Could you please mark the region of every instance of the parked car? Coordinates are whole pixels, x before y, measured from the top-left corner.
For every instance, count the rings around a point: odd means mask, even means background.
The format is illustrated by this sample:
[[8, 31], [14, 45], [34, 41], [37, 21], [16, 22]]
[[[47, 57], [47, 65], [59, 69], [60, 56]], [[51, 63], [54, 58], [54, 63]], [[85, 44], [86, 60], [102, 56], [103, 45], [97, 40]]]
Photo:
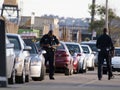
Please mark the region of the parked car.
[[[113, 72], [116, 71], [120, 72], [120, 47], [115, 47], [115, 54], [112, 58], [111, 64], [112, 66], [112, 70]], [[103, 68], [103, 74], [107, 74], [107, 68], [106, 61], [104, 61]]]
[[[86, 72], [87, 68], [87, 65], [85, 55], [82, 48], [79, 43], [71, 42], [65, 42], [65, 43], [69, 50], [74, 59], [73, 62], [77, 62], [76, 63], [76, 66], [75, 63], [74, 64], [74, 70], [78, 72], [82, 72], [80, 73]], [[76, 58], [77, 58], [77, 59], [76, 60]]]
[[43, 54], [47, 52], [45, 50], [41, 50], [39, 53], [37, 46], [36, 47], [36, 42], [34, 42], [30, 39], [23, 39], [26, 44], [27, 45], [31, 46], [32, 49], [30, 51], [31, 60], [30, 61], [30, 75], [32, 79], [32, 80], [36, 81], [40, 81], [44, 80], [46, 70], [45, 67], [45, 59], [43, 55]]
[[30, 55], [29, 50], [32, 48], [30, 46], [26, 46], [26, 45], [20, 35], [18, 34], [7, 33], [7, 36], [10, 42], [14, 44], [15, 58], [15, 79], [16, 83], [20, 83], [29, 82], [29, 73], [30, 67], [29, 69], [30, 65]]
[[81, 45], [81, 47], [82, 47], [85, 54], [86, 55], [87, 65], [88, 70], [94, 70], [95, 66], [94, 62], [95, 62], [94, 58], [95, 60], [95, 57], [92, 51], [92, 50], [89, 45]]
[[6, 62], [7, 72], [8, 84], [14, 84], [15, 82], [15, 58], [14, 45], [15, 44], [11, 43], [10, 42], [6, 36]]
[[55, 64], [56, 70], [63, 70], [66, 76], [67, 75], [72, 75], [73, 73], [73, 58], [70, 53], [65, 43], [66, 42], [60, 41], [60, 46], [58, 46], [56, 51], [55, 54]]
[[83, 41], [79, 44], [84, 45], [89, 45], [93, 52], [95, 56], [95, 66], [97, 66], [98, 62], [98, 51], [96, 45], [96, 40], [91, 40], [89, 41]]

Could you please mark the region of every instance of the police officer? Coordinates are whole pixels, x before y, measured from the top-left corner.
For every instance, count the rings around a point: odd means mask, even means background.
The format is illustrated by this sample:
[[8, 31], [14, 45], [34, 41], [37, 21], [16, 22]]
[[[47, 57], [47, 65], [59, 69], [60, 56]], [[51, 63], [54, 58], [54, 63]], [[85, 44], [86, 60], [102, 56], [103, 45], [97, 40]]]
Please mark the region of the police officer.
[[97, 40], [96, 46], [98, 49], [98, 53], [99, 51], [98, 56], [98, 79], [101, 80], [102, 78], [102, 71], [103, 73], [102, 68], [103, 70], [102, 66], [105, 59], [106, 60], [108, 72], [108, 80], [109, 80], [113, 77], [111, 65], [111, 59], [110, 52], [114, 50], [114, 47], [111, 39], [109, 35], [107, 35], [107, 29], [105, 28], [103, 29], [103, 33]]
[[45, 51], [46, 49], [46, 54], [44, 54], [45, 60], [45, 64], [46, 66], [48, 61], [49, 63], [49, 78], [52, 80], [56, 79], [52, 76], [54, 76], [55, 66], [55, 60], [54, 53], [55, 55], [56, 46], [60, 45], [59, 44], [59, 41], [55, 35], [53, 35], [53, 30], [51, 30], [47, 33], [49, 34], [45, 34], [41, 39], [40, 41], [40, 45]]

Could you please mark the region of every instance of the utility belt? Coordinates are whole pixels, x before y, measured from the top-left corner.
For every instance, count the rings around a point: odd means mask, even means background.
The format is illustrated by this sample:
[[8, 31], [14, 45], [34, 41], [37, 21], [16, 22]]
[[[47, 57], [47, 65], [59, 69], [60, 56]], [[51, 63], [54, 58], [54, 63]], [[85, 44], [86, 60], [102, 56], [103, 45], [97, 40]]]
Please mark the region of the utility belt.
[[48, 52], [55, 51], [56, 51], [56, 49], [51, 47], [44, 47], [42, 48]]
[[107, 52], [111, 50], [108, 48], [101, 48], [103, 49], [98, 49], [98, 52], [103, 51], [107, 51]]

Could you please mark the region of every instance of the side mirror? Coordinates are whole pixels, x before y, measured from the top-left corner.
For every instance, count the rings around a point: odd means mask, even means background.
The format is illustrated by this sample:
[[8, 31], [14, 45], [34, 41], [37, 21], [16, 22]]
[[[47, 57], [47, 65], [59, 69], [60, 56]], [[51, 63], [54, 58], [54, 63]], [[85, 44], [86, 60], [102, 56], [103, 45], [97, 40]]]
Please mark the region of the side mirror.
[[40, 49], [39, 54], [45, 54], [47, 52], [45, 50], [41, 50]]
[[41, 53], [44, 54], [47, 52], [44, 50], [42, 50]]
[[24, 51], [28, 51], [32, 49], [31, 46], [25, 46]]

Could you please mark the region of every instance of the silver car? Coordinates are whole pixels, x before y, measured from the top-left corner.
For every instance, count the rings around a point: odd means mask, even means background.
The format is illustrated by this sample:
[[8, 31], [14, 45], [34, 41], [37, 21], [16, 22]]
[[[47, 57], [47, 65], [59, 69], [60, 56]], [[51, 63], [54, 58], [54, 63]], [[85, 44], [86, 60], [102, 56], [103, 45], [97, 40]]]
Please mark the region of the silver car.
[[94, 70], [95, 66], [94, 61], [95, 63], [95, 56], [92, 51], [92, 50], [89, 45], [81, 45], [81, 47], [82, 47], [85, 54], [86, 55], [87, 65], [88, 70]]
[[42, 50], [38, 51], [38, 49], [35, 42], [34, 42], [30, 39], [23, 39], [26, 44], [26, 45], [30, 45], [32, 49], [30, 51], [31, 60], [30, 63], [30, 76], [32, 79], [32, 80], [36, 81], [40, 81], [44, 80], [46, 70], [45, 65], [45, 59], [43, 55], [43, 54], [47, 52], [44, 50]]
[[30, 55], [29, 50], [31, 50], [31, 47], [30, 46], [26, 46], [26, 45], [20, 35], [16, 34], [7, 33], [7, 36], [11, 43], [14, 43], [15, 57], [15, 73], [16, 71], [15, 75], [15, 79], [16, 83], [20, 83], [29, 82], [29, 73], [30, 67], [29, 69], [30, 65]]
[[7, 72], [8, 84], [14, 84], [15, 82], [15, 64], [14, 66], [15, 58], [14, 45], [15, 44], [10, 43], [10, 42], [6, 36], [6, 60]]
[[88, 41], [83, 41], [79, 44], [84, 45], [89, 45], [92, 50], [94, 55], [95, 55], [95, 66], [97, 66], [98, 62], [98, 50], [96, 46], [96, 40], [92, 40]]

